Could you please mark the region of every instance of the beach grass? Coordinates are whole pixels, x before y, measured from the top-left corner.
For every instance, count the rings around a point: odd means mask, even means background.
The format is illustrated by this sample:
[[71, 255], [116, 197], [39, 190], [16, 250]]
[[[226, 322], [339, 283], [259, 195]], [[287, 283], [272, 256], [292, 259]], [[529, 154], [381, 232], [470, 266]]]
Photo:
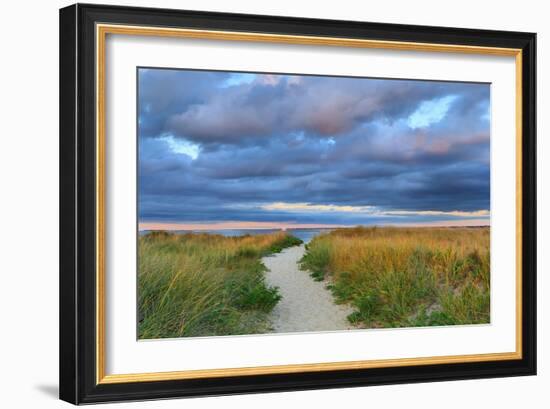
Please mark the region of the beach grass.
[[309, 271], [314, 279], [321, 280], [327, 279], [336, 302], [349, 304], [356, 310], [348, 318], [350, 322], [365, 328], [388, 327], [405, 327], [489, 323], [490, 317], [490, 269], [489, 228], [438, 228], [359, 227], [347, 229], [337, 229], [314, 238], [306, 247], [307, 251], [301, 261], [301, 267]]
[[266, 269], [261, 260], [263, 256], [279, 252], [284, 248], [300, 244], [301, 240], [284, 232], [268, 234], [227, 237], [216, 234], [199, 233], [175, 234], [160, 231], [149, 233], [138, 238], [138, 335], [140, 339], [169, 338], [177, 337], [252, 334], [269, 332], [268, 314], [280, 299], [278, 289], [266, 285], [264, 275]]

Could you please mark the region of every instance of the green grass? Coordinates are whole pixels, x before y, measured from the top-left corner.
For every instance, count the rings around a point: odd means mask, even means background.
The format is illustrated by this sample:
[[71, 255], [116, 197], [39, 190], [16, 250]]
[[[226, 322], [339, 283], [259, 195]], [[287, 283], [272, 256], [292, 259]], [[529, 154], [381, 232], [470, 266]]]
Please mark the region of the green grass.
[[264, 276], [266, 268], [260, 261], [263, 256], [278, 252], [287, 247], [300, 244], [301, 240], [282, 232], [264, 235], [232, 237], [210, 234], [172, 234], [165, 232], [152, 232], [139, 238], [138, 273], [139, 339], [177, 337], [249, 334], [269, 332], [268, 314], [281, 298], [277, 289], [266, 285]]
[[309, 271], [314, 279], [321, 280], [329, 278], [329, 286], [337, 303], [349, 303], [356, 310], [347, 318], [354, 324], [364, 327], [400, 327], [488, 323], [490, 318], [490, 273], [489, 228], [361, 228], [350, 229], [339, 229], [316, 237], [307, 246], [307, 251], [301, 262], [301, 267]]

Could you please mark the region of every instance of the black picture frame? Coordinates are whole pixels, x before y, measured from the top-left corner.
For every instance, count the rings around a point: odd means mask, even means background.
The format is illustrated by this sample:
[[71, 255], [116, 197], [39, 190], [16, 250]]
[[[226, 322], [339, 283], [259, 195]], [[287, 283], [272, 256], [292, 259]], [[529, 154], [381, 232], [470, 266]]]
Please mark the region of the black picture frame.
[[[356, 22], [237, 14], [78, 4], [60, 9], [60, 365], [60, 399], [76, 404], [116, 401], [299, 390], [526, 375], [536, 374], [536, 66], [536, 34], [530, 33]], [[279, 374], [104, 384], [97, 384], [96, 327], [96, 151], [96, 77], [94, 61], [96, 57], [95, 23], [104, 23], [293, 35], [492, 47], [515, 48], [522, 50], [522, 248], [522, 358], [514, 360], [426, 365]]]

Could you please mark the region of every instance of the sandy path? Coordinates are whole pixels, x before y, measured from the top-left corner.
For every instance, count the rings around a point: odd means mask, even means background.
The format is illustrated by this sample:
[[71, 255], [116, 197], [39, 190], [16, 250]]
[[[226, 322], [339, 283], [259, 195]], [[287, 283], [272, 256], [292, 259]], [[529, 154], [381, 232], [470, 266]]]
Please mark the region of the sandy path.
[[334, 304], [332, 295], [329, 290], [325, 289], [326, 283], [314, 281], [308, 273], [299, 269], [298, 262], [305, 252], [305, 246], [301, 245], [285, 249], [281, 253], [263, 258], [263, 262], [269, 270], [266, 274], [266, 280], [269, 286], [278, 286], [282, 298], [275, 307], [272, 313], [272, 325], [275, 332], [292, 332], [340, 330], [353, 328], [346, 318], [353, 310], [346, 306]]

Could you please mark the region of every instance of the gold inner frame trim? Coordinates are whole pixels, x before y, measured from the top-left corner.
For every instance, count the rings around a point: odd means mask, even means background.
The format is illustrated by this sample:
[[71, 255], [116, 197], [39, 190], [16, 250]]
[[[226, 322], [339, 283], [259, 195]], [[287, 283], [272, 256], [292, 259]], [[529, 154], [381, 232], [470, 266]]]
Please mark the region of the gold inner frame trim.
[[[459, 45], [374, 40], [313, 36], [284, 35], [276, 34], [156, 27], [107, 24], [96, 24], [96, 31], [96, 220], [96, 384], [108, 384], [156, 381], [273, 374], [286, 374], [304, 372], [395, 367], [457, 363], [482, 362], [522, 359], [522, 140], [522, 49]], [[514, 352], [388, 359], [357, 361], [329, 362], [305, 364], [247, 367], [126, 374], [105, 374], [105, 184], [105, 44], [107, 34], [216, 40], [346, 47], [411, 51], [479, 54], [515, 57], [516, 73], [516, 287], [516, 347]]]

